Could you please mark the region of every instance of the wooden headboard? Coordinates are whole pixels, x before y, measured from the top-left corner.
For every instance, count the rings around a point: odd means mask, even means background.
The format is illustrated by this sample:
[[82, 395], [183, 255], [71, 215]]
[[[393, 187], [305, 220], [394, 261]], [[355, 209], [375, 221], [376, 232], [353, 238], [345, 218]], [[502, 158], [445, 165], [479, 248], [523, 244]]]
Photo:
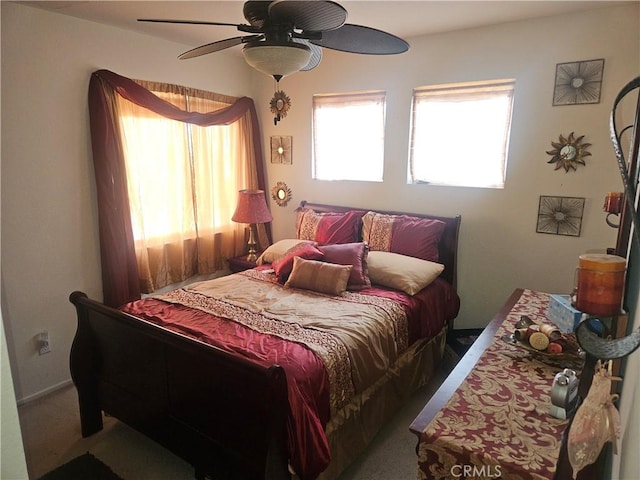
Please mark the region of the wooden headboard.
[[350, 207], [313, 203], [303, 200], [300, 204], [298, 208], [310, 208], [317, 212], [344, 212], [352, 210], [369, 210], [384, 214], [399, 215], [407, 215], [420, 218], [433, 219], [439, 220], [445, 222], [445, 227], [439, 245], [439, 260], [445, 267], [441, 277], [456, 287], [457, 273], [457, 252], [459, 231], [461, 220], [461, 215], [449, 217], [426, 214], [390, 211], [357, 207]]

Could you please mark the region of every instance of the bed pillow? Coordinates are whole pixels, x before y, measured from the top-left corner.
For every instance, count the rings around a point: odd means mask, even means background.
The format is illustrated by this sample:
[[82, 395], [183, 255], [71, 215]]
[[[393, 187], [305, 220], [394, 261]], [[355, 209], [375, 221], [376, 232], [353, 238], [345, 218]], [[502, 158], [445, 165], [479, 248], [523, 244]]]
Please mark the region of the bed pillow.
[[367, 262], [368, 248], [367, 244], [363, 242], [329, 245], [319, 246], [318, 249], [324, 254], [323, 261], [334, 264], [345, 265], [350, 265], [353, 267], [351, 271], [347, 286], [347, 290], [361, 290], [365, 288], [370, 287], [371, 283], [369, 278]]
[[444, 269], [444, 265], [412, 257], [390, 252], [374, 251], [369, 251], [368, 261], [369, 275], [372, 284], [376, 284], [400, 290], [412, 296], [434, 281], [441, 273]]
[[296, 219], [296, 230], [298, 239], [314, 241], [321, 245], [350, 243], [359, 241], [361, 222], [364, 211], [333, 212], [320, 213], [308, 208], [299, 210]]
[[272, 262], [272, 266], [277, 279], [281, 282], [285, 282], [287, 279], [293, 268], [294, 258], [299, 257], [311, 260], [321, 260], [324, 255], [312, 242], [304, 242], [293, 246], [280, 257]]
[[435, 262], [439, 261], [439, 252], [438, 245], [445, 226], [444, 222], [434, 219], [427, 219], [405, 215], [390, 215], [369, 211], [363, 217], [362, 240], [369, 244], [370, 251], [384, 251], [396, 253]]
[[296, 239], [284, 239], [279, 241], [278, 241], [271, 245], [258, 257], [257, 261], [257, 265], [260, 265], [272, 263], [276, 260], [281, 257], [291, 248], [301, 243], [314, 243], [308, 241]]
[[342, 295], [346, 290], [349, 277], [352, 269], [352, 265], [339, 265], [318, 261], [310, 260], [306, 260], [300, 257], [295, 257], [293, 261], [293, 268], [284, 286], [309, 290], [320, 293], [332, 295]]

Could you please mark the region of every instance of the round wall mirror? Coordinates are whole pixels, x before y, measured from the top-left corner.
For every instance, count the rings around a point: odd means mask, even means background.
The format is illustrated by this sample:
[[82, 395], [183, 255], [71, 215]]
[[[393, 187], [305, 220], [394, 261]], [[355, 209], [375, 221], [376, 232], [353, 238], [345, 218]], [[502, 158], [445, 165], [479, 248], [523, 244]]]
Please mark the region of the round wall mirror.
[[284, 207], [291, 200], [292, 194], [291, 189], [283, 182], [277, 182], [275, 186], [272, 188], [271, 193], [272, 198], [278, 206]]
[[287, 116], [288, 111], [291, 106], [291, 102], [290, 98], [286, 95], [284, 91], [279, 90], [274, 93], [274, 97], [270, 100], [270, 108], [271, 112], [275, 115], [274, 120], [275, 126], [283, 118]]
[[563, 159], [568, 160], [572, 160], [575, 158], [576, 154], [576, 148], [572, 145], [566, 145], [560, 150], [560, 154]]

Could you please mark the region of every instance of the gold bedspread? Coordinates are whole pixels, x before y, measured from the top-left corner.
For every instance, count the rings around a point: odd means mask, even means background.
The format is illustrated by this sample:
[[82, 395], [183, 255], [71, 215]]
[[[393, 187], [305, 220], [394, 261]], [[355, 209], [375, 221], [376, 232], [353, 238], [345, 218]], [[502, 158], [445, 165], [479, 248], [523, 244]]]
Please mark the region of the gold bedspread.
[[332, 414], [350, 402], [353, 398], [382, 376], [407, 347], [408, 337], [406, 315], [401, 305], [394, 301], [379, 297], [348, 292], [341, 296], [330, 296], [305, 290], [286, 288], [276, 282], [270, 271], [251, 270], [240, 273], [194, 284], [156, 297], [162, 300], [198, 309], [217, 316], [230, 319], [254, 330], [305, 344], [322, 359], [329, 375]]

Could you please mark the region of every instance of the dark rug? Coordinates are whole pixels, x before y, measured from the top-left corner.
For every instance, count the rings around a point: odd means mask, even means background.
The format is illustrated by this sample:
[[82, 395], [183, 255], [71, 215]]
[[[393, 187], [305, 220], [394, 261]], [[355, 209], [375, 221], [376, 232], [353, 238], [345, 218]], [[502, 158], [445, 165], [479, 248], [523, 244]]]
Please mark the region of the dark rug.
[[482, 332], [482, 328], [477, 329], [459, 329], [447, 334], [447, 342], [452, 349], [461, 357], [464, 356], [469, 349]]
[[41, 477], [39, 480], [123, 480], [119, 476], [114, 473], [110, 468], [90, 453], [86, 453], [64, 464]]

